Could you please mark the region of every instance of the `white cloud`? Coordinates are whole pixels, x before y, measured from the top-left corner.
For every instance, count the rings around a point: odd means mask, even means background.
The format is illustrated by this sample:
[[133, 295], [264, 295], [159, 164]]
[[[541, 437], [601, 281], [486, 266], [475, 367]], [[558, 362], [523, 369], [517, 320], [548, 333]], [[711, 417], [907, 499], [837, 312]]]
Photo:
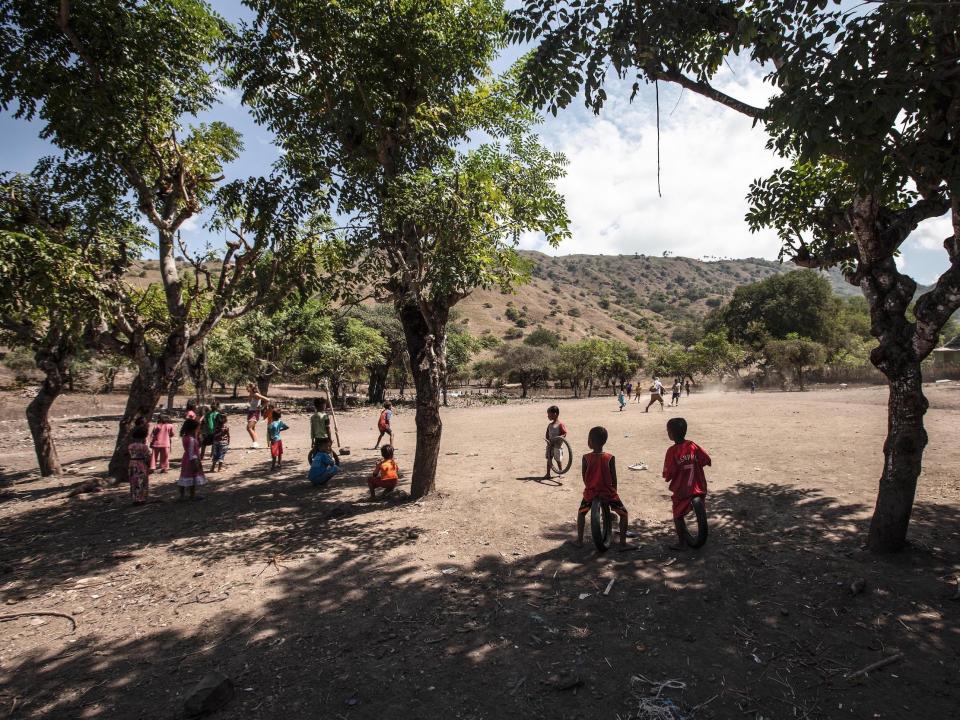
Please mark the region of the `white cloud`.
[[[541, 136], [546, 144], [565, 153], [570, 161], [567, 175], [559, 185], [566, 198], [574, 236], [560, 246], [560, 253], [658, 254], [665, 250], [687, 256], [776, 257], [780, 246], [773, 232], [750, 233], [743, 218], [747, 209], [746, 194], [752, 180], [770, 173], [780, 162], [765, 146], [766, 135], [761, 128], [751, 128], [751, 119], [671, 85], [660, 86], [660, 180], [663, 196], [657, 194], [657, 134], [653, 87], [644, 88], [632, 104], [628, 102], [629, 82], [607, 90], [611, 97], [599, 117], [582, 108], [570, 108], [542, 126]], [[718, 84], [729, 93], [748, 102], [761, 103], [771, 90], [762, 83], [762, 71], [744, 66], [724, 73]], [[545, 249], [528, 238], [524, 246]]]
[[943, 250], [944, 239], [951, 236], [953, 232], [949, 215], [939, 217], [926, 220], [917, 227], [908, 240], [908, 245], [913, 245], [926, 250]]

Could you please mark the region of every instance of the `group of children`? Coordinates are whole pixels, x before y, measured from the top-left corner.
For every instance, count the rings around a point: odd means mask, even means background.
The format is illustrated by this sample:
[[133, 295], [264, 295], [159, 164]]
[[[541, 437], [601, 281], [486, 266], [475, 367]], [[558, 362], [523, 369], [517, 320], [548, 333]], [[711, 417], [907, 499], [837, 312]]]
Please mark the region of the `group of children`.
[[[707, 488], [704, 467], [711, 465], [711, 459], [708, 453], [694, 442], [686, 439], [687, 423], [683, 417], [673, 417], [666, 424], [667, 435], [673, 444], [666, 452], [662, 474], [672, 493], [673, 517], [678, 540], [677, 544], [670, 546], [672, 550], [683, 551], [688, 549], [682, 519], [690, 511], [693, 497], [706, 496]], [[587, 444], [591, 452], [582, 456], [581, 471], [584, 489], [577, 515], [577, 546], [583, 546], [586, 513], [590, 511], [593, 499], [601, 497], [619, 517], [620, 532], [619, 550], [633, 549], [627, 542], [628, 512], [618, 494], [615, 456], [603, 451], [608, 439], [608, 432], [603, 426], [595, 426], [588, 432]], [[545, 434], [547, 445], [547, 478], [551, 478], [551, 462], [560, 451], [556, 438], [564, 438], [567, 434], [566, 426], [559, 419], [559, 406], [553, 405], [547, 409], [548, 424]]]

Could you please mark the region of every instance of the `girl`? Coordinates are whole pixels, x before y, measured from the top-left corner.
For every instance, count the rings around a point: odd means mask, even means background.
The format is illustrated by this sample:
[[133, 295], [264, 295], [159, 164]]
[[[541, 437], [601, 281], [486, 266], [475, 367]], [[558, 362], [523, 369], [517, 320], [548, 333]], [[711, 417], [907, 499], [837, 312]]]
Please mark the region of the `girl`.
[[216, 428], [213, 434], [213, 443], [211, 472], [222, 471], [223, 467], [223, 461], [229, 448], [230, 438], [230, 434], [226, 414], [220, 413], [216, 419]]
[[150, 467], [151, 470], [159, 468], [161, 473], [166, 473], [169, 468], [169, 455], [173, 437], [174, 437], [174, 429], [167, 415], [160, 415], [159, 422], [154, 428], [151, 436], [150, 445], [152, 452]]
[[189, 488], [190, 500], [199, 500], [203, 497], [196, 494], [196, 487], [206, 483], [199, 457], [199, 442], [197, 435], [199, 424], [195, 419], [187, 419], [181, 429], [181, 438], [184, 450], [184, 454], [181, 463], [180, 477], [177, 483], [179, 491], [180, 499], [184, 498], [186, 489]]
[[131, 498], [134, 505], [142, 505], [148, 500], [148, 494], [151, 451], [145, 443], [147, 435], [147, 427], [145, 423], [135, 426], [131, 433], [132, 442], [128, 446], [129, 461], [128, 466], [128, 477], [130, 484]]
[[259, 448], [256, 433], [256, 425], [260, 418], [260, 414], [261, 402], [270, 402], [269, 398], [259, 393], [257, 387], [254, 383], [248, 383], [247, 387], [249, 402], [247, 414], [247, 431], [251, 439], [251, 448]]

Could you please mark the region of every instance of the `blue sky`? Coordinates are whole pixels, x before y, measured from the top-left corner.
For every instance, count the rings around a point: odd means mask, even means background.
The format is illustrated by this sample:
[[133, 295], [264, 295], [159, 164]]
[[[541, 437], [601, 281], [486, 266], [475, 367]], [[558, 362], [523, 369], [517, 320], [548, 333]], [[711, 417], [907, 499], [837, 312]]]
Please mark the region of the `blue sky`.
[[[560, 183], [572, 222], [573, 237], [556, 250], [545, 247], [539, 237], [524, 237], [522, 246], [552, 253], [659, 254], [665, 251], [698, 258], [758, 256], [775, 259], [779, 248], [772, 232], [750, 234], [743, 218], [747, 208], [745, 198], [750, 182], [777, 167], [778, 161], [765, 147], [766, 135], [742, 116], [665, 83], [660, 90], [661, 118], [660, 144], [662, 197], [658, 196], [654, 98], [652, 87], [644, 87], [632, 103], [628, 102], [630, 83], [614, 83], [608, 90], [608, 104], [598, 116], [577, 103], [553, 117], [548, 115], [537, 131], [546, 146], [565, 153], [570, 161], [567, 177]], [[267, 129], [256, 126], [234, 92], [225, 92], [221, 104], [200, 119], [221, 119], [242, 132], [246, 149], [227, 169], [229, 178], [266, 173], [279, 154]], [[925, 222], [904, 245], [901, 266], [921, 283], [930, 283], [949, 265], [941, 241], [950, 234], [949, 222], [944, 218]], [[25, 172], [53, 148], [38, 138], [40, 125], [16, 120], [6, 113], [0, 113], [0, 170]], [[761, 103], [770, 91], [761, 69], [733, 59], [716, 81], [726, 92], [749, 102]], [[202, 227], [202, 218], [192, 220], [183, 230], [192, 245], [218, 241]], [[239, 1], [214, 0], [216, 10], [233, 22], [241, 16]], [[497, 65], [504, 66], [518, 54], [512, 47]]]

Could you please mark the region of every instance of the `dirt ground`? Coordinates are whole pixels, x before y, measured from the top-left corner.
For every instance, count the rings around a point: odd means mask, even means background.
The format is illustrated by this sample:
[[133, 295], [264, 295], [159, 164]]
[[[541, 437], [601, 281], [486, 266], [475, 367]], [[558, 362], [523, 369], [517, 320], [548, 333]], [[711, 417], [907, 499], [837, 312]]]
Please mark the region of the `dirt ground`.
[[[872, 387], [830, 392], [696, 394], [664, 412], [632, 404], [621, 414], [613, 397], [559, 401], [575, 452], [585, 452], [587, 430], [596, 423], [607, 426], [637, 551], [621, 554], [571, 546], [581, 479], [571, 472], [558, 483], [541, 482], [546, 400], [446, 410], [437, 496], [398, 506], [365, 501], [364, 476], [373, 465], [376, 410], [354, 410], [340, 417], [341, 437], [353, 450], [333, 486], [318, 490], [305, 481], [308, 416], [289, 413], [286, 466], [271, 475], [268, 450], [246, 450], [240, 414], [231, 417], [233, 441], [224, 473], [210, 475], [203, 502], [176, 502], [175, 472], [152, 477], [153, 504], [132, 508], [123, 486], [68, 499], [67, 489], [104, 471], [122, 397], [69, 396], [57, 404], [55, 428], [62, 458], [75, 474], [43, 481], [30, 471], [34, 460], [19, 395], [2, 398], [0, 601], [0, 715], [9, 718], [182, 718], [185, 694], [213, 669], [232, 679], [236, 694], [216, 718], [754, 718], [955, 718], [960, 701], [960, 602], [951, 601], [960, 571], [960, 383], [927, 386], [929, 443], [911, 528], [912, 549], [893, 557], [873, 557], [861, 549], [882, 463], [886, 390]], [[689, 436], [711, 452], [708, 544], [692, 554], [671, 553], [670, 501], [658, 473], [667, 444], [665, 419], [681, 413], [690, 422]], [[400, 408], [395, 419], [398, 464], [409, 471], [415, 441], [412, 409]], [[896, 653], [903, 657], [867, 675], [844, 677]], [[627, 465], [643, 460], [650, 471], [628, 471]]]

